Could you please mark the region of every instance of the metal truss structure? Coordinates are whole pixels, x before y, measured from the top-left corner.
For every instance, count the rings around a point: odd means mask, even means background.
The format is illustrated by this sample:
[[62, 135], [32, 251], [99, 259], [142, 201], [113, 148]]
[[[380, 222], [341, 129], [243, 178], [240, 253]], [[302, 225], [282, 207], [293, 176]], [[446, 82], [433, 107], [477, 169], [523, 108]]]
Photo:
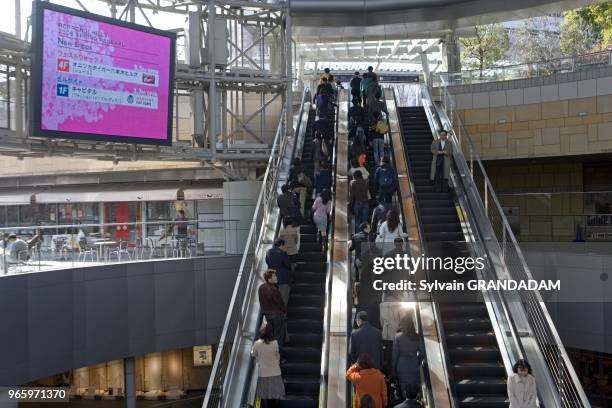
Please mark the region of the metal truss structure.
[[[278, 124], [285, 135], [292, 134], [292, 62], [291, 21], [285, 0], [248, 1], [238, 0], [73, 0], [73, 7], [88, 11], [94, 4], [98, 12], [102, 4], [110, 17], [154, 26], [151, 21], [161, 15], [183, 16], [185, 26], [169, 28], [177, 33], [177, 57], [174, 96], [174, 124], [173, 145], [168, 147], [36, 138], [27, 134], [26, 118], [30, 55], [29, 42], [8, 34], [0, 36], [0, 63], [10, 66], [18, 85], [14, 97], [18, 112], [14, 129], [0, 129], [0, 154], [22, 157], [65, 156], [94, 158], [113, 161], [134, 160], [157, 160], [196, 161], [212, 164], [216, 167], [229, 167], [240, 174], [241, 163], [250, 168], [257, 162], [264, 163], [269, 158], [271, 142]], [[16, 1], [16, 32], [21, 33], [19, 2]]]

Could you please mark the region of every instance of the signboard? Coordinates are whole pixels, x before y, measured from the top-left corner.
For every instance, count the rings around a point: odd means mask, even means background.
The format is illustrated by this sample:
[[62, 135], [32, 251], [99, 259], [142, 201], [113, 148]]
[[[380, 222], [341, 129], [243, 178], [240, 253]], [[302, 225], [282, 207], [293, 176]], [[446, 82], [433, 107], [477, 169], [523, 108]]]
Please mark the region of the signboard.
[[165, 145], [171, 145], [172, 123], [172, 93], [174, 77], [175, 34], [72, 9], [45, 2], [35, 2], [33, 14], [35, 19], [32, 40], [33, 52], [31, 97], [32, 105], [30, 123], [32, 136]]
[[212, 346], [208, 345], [209, 346], [194, 346], [193, 349], [194, 367], [205, 366], [211, 366], [213, 362], [212, 357]]

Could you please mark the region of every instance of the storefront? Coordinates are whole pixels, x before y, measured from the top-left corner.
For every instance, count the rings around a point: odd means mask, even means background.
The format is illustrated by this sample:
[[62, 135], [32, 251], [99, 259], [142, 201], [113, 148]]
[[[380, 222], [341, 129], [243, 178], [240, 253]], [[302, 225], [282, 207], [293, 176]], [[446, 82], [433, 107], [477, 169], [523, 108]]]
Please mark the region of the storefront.
[[102, 237], [119, 242], [124, 242], [129, 246], [142, 246], [149, 240], [158, 240], [165, 235], [172, 235], [177, 232], [176, 219], [184, 217], [184, 223], [187, 227], [187, 235], [195, 241], [202, 242], [207, 251], [223, 251], [224, 243], [222, 231], [224, 227], [223, 212], [223, 189], [220, 183], [141, 183], [128, 185], [123, 184], [63, 186], [48, 188], [0, 191], [0, 227], [13, 228], [22, 237], [27, 239], [35, 234], [35, 227], [43, 227], [44, 245], [51, 246], [53, 236], [65, 234], [77, 234], [80, 229], [87, 237]]

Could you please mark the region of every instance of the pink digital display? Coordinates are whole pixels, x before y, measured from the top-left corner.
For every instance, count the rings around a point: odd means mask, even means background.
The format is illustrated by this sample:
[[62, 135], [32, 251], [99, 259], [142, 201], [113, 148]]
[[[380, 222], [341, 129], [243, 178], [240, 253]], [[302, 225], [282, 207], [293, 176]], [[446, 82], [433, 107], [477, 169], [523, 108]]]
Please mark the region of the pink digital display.
[[85, 17], [81, 13], [63, 12], [44, 6], [37, 17], [43, 21], [38, 26], [38, 36], [42, 36], [42, 45], [39, 50], [40, 84], [37, 93], [40, 99], [39, 117], [34, 119], [38, 124], [37, 128], [43, 136], [57, 136], [75, 134], [77, 138], [85, 138], [89, 135], [96, 139], [122, 142], [168, 144], [171, 130], [171, 83], [173, 79], [174, 39], [172, 33], [163, 35], [127, 27], [127, 23], [116, 24]]

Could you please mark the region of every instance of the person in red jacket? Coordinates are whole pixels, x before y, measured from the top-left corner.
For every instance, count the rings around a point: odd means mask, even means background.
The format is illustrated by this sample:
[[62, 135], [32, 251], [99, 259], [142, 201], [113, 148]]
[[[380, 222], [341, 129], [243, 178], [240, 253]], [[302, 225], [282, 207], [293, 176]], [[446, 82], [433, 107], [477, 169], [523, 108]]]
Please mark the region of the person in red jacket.
[[[357, 401], [360, 401], [363, 396], [367, 394], [374, 398], [376, 408], [385, 408], [387, 404], [387, 389], [384, 376], [381, 371], [375, 368], [372, 359], [366, 354], [361, 354], [358, 359], [357, 363], [353, 364], [348, 370], [346, 374], [347, 380], [354, 384], [357, 395]], [[358, 402], [355, 408], [361, 408]]]

